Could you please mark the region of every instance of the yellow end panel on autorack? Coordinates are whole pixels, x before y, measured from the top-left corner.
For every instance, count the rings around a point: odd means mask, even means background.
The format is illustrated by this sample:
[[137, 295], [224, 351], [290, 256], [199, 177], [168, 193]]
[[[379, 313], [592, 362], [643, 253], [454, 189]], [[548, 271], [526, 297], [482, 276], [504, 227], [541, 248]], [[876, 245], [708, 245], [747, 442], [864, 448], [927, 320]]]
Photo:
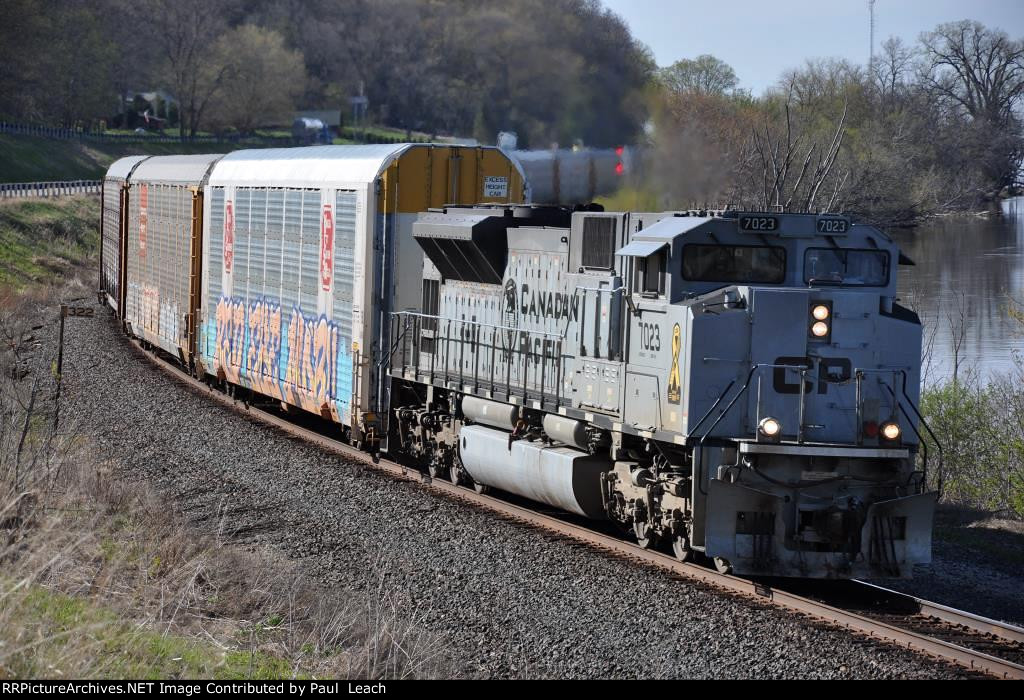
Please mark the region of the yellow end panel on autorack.
[[[517, 163], [500, 150], [486, 147], [426, 146], [409, 149], [391, 163], [382, 174], [378, 191], [378, 211], [387, 213], [383, 220], [386, 231], [393, 228], [396, 235], [384, 237], [393, 243], [392, 249], [384, 251], [391, 263], [380, 269], [381, 292], [393, 289], [393, 303], [390, 311], [421, 310], [423, 251], [412, 235], [412, 227], [421, 212], [447, 205], [473, 205], [483, 203], [520, 203], [524, 201], [524, 179]], [[377, 342], [386, 343], [387, 318], [378, 330], [384, 332]]]
[[421, 211], [450, 204], [517, 203], [523, 200], [524, 178], [517, 164], [497, 148], [438, 144], [398, 144], [390, 145], [328, 146], [240, 151], [228, 154], [213, 167], [205, 190], [202, 283], [198, 353], [200, 371], [351, 427], [353, 440], [373, 442], [381, 433], [387, 400], [385, 381], [391, 312], [420, 308], [423, 255], [412, 236], [412, 224]]

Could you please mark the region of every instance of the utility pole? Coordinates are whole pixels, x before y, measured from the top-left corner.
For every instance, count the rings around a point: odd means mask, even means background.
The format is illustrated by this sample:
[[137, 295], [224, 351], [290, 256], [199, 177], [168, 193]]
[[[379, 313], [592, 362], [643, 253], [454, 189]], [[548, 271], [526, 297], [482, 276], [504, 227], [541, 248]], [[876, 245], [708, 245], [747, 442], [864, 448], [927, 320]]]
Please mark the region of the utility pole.
[[869, 69], [873, 67], [874, 62], [875, 40], [874, 42], [875, 30], [875, 21], [874, 8], [876, 0], [868, 0], [869, 18]]

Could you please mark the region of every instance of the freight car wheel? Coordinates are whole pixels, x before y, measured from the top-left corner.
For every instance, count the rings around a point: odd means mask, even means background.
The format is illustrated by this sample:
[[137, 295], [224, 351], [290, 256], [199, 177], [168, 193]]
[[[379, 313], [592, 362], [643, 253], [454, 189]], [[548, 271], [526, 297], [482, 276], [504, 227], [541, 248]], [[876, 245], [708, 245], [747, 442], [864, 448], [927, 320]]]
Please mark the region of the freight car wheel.
[[476, 482], [472, 484], [474, 489], [478, 494], [485, 495], [491, 492], [491, 487], [487, 485]]
[[730, 574], [732, 571], [732, 567], [728, 560], [721, 557], [714, 557], [714, 564], [716, 569], [719, 573], [726, 574]]
[[682, 535], [677, 535], [673, 537], [672, 544], [673, 553], [678, 560], [682, 562], [689, 561], [692, 557], [693, 551], [690, 547], [689, 541], [687, 537]]

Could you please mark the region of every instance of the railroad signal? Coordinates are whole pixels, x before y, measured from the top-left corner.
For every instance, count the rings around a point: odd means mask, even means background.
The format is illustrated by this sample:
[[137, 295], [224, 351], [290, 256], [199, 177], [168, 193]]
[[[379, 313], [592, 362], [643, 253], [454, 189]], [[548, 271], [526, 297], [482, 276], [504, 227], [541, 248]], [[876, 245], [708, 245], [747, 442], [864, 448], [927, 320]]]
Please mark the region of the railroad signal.
[[624, 154], [624, 146], [617, 146], [614, 150], [617, 159], [615, 167], [615, 171], [616, 175], [621, 176], [625, 173], [625, 168], [623, 160]]

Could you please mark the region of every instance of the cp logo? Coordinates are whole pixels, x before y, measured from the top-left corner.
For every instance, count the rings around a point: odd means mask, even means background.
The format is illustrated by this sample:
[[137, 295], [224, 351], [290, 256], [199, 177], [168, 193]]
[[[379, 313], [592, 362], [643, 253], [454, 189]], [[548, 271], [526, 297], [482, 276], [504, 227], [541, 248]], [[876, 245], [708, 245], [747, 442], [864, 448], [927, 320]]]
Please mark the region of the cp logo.
[[[839, 383], [850, 379], [852, 375], [852, 362], [846, 358], [819, 358], [817, 376], [818, 394], [826, 394], [830, 383]], [[776, 392], [782, 394], [796, 394], [800, 393], [799, 370], [776, 367], [773, 373], [773, 387]], [[814, 359], [806, 357], [780, 357], [775, 359], [773, 364], [809, 367], [808, 374], [813, 371]], [[805, 393], [810, 393], [813, 389], [812, 383], [808, 380], [805, 384]]]

